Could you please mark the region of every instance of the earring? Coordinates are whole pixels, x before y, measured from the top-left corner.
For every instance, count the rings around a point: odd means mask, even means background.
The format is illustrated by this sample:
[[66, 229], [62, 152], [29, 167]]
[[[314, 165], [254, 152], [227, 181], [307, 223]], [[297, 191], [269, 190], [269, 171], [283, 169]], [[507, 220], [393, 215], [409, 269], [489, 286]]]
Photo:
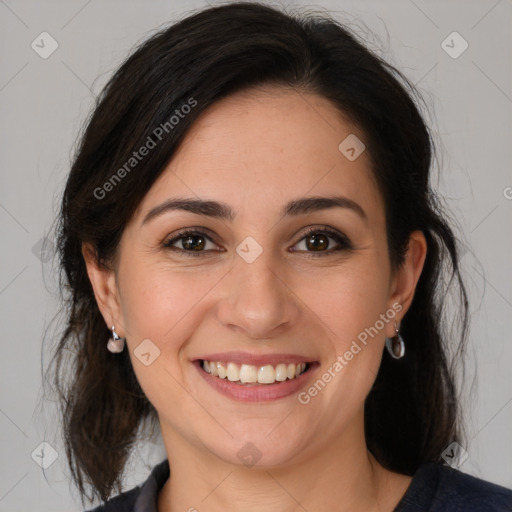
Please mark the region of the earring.
[[125, 339], [124, 338], [120, 338], [116, 332], [115, 333], [115, 328], [113, 325], [111, 328], [112, 332], [112, 336], [109, 340], [107, 344], [107, 348], [110, 352], [114, 353], [118, 353], [123, 351], [125, 343]]
[[389, 353], [393, 359], [399, 359], [403, 357], [405, 353], [405, 345], [402, 337], [400, 334], [395, 321], [394, 324], [396, 335], [391, 338], [386, 338], [386, 347]]

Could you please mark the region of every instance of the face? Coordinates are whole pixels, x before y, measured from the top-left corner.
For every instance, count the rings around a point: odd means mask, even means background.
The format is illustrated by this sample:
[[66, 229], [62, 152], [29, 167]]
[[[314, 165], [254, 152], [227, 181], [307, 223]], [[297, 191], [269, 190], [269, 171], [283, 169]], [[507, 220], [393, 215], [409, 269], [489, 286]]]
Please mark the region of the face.
[[[115, 270], [104, 279], [108, 290], [101, 305], [106, 323], [126, 339], [134, 370], [147, 397], [156, 408], [167, 450], [191, 450], [235, 464], [243, 464], [247, 455], [262, 465], [288, 465], [362, 434], [363, 404], [378, 372], [386, 336], [394, 335], [393, 320], [399, 323], [408, 308], [424, 260], [421, 239], [401, 272], [390, 271], [383, 202], [374, 180], [366, 150], [355, 159], [349, 159], [337, 148], [351, 133], [364, 142], [364, 133], [346, 121], [327, 99], [311, 94], [270, 87], [236, 94], [211, 106], [197, 121], [166, 170], [148, 192], [122, 235]], [[158, 207], [179, 198], [222, 203], [227, 208], [179, 209]], [[228, 374], [223, 380], [200, 367], [204, 359], [222, 363]], [[293, 202], [313, 198], [344, 198], [335, 202]], [[254, 380], [255, 376], [275, 383], [240, 384], [235, 380]], [[294, 372], [302, 362], [307, 363], [306, 372], [293, 379]], [[87, 264], [98, 297], [98, 278]], [[229, 210], [233, 217], [219, 215]]]

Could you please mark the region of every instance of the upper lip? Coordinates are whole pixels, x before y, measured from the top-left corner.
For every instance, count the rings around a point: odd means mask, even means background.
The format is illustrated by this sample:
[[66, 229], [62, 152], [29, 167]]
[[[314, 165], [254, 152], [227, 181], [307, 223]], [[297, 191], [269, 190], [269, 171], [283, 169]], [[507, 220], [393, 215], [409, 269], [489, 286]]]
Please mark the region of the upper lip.
[[248, 364], [256, 366], [272, 365], [274, 366], [280, 363], [292, 363], [297, 364], [310, 362], [314, 362], [314, 359], [302, 355], [286, 353], [266, 354], [252, 354], [247, 352], [235, 351], [228, 352], [208, 354], [194, 359], [196, 360], [205, 360], [213, 362], [231, 362], [239, 364]]

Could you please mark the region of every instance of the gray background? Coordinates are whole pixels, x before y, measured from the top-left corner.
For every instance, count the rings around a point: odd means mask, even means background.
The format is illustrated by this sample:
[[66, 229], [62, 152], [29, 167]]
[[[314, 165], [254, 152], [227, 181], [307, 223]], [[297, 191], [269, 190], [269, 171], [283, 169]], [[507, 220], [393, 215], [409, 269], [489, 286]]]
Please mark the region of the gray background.
[[[189, 10], [207, 5], [201, 1], [65, 1], [0, 0], [1, 75], [0, 80], [0, 232], [1, 244], [0, 295], [1, 348], [0, 367], [0, 462], [0, 511], [81, 511], [77, 493], [71, 486], [53, 403], [37, 408], [41, 390], [41, 345], [47, 328], [43, 366], [47, 361], [54, 330], [60, 327], [49, 323], [58, 309], [51, 242], [41, 249], [41, 240], [51, 236], [51, 227], [79, 130], [103, 84], [136, 43]], [[448, 1], [405, 0], [387, 1], [320, 1], [287, 3], [291, 6], [305, 5], [329, 10], [369, 40], [369, 45], [398, 67], [422, 90], [430, 109], [426, 119], [432, 124], [439, 145], [442, 174], [433, 181], [445, 197], [469, 247], [462, 261], [471, 294], [471, 330], [469, 343], [467, 383], [471, 385], [473, 372], [477, 372], [476, 385], [466, 393], [468, 456], [459, 469], [512, 488], [512, 381], [509, 373], [512, 362], [512, 282], [510, 266], [512, 222], [511, 123], [512, 97], [511, 76], [512, 0]], [[155, 443], [142, 443], [130, 461], [127, 489], [145, 479], [151, 466], [166, 456], [160, 439]], [[45, 30], [59, 43], [56, 51], [44, 60], [30, 45]], [[455, 30], [470, 44], [467, 50], [454, 59], [440, 45]], [[49, 442], [59, 456], [45, 471], [36, 462], [42, 441]], [[462, 40], [448, 40], [454, 51], [461, 49]], [[365, 24], [378, 38], [365, 34]], [[46, 446], [45, 457], [51, 457], [51, 449]]]

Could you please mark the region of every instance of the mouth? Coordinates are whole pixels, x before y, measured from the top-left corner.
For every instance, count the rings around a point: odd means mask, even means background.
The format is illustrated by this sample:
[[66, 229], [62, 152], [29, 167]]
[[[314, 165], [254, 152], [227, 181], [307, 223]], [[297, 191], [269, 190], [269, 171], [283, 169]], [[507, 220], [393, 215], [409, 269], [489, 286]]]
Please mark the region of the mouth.
[[240, 364], [233, 362], [226, 362], [203, 360], [199, 360], [199, 364], [203, 371], [216, 378], [223, 379], [242, 385], [248, 386], [273, 384], [279, 382], [296, 379], [310, 369], [312, 363], [308, 362], [294, 363], [279, 363], [275, 365], [267, 364], [258, 366], [244, 363]]
[[320, 365], [318, 361], [305, 360], [298, 356], [272, 356], [272, 358], [246, 357], [232, 354], [217, 354], [204, 359], [197, 359], [192, 361], [202, 378], [217, 391], [233, 400], [249, 402], [262, 401], [270, 401], [289, 396], [298, 392], [309, 384]]

